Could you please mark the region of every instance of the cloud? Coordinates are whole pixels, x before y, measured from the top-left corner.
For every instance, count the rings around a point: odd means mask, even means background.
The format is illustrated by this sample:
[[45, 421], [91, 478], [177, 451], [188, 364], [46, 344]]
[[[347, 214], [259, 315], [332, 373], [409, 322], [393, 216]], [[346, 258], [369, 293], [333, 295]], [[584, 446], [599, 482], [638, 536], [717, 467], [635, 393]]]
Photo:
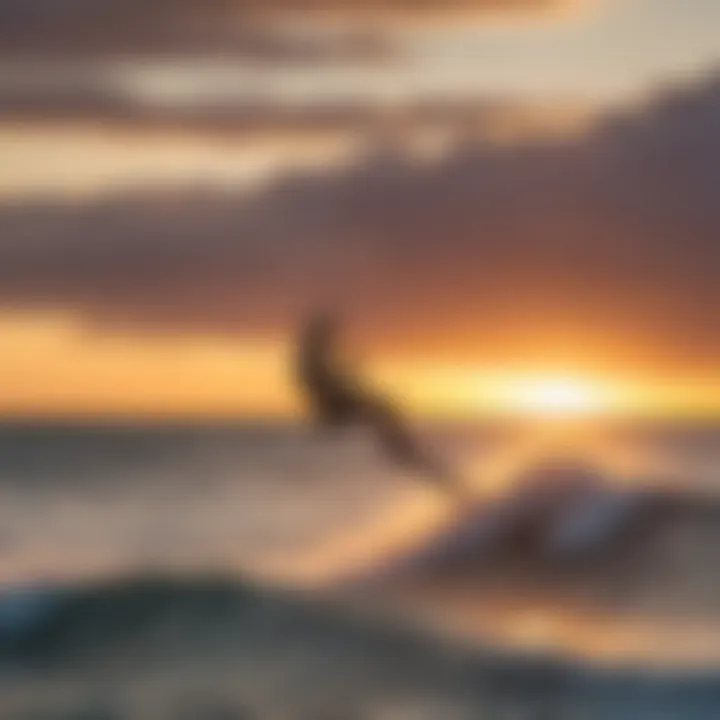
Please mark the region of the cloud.
[[87, 77], [49, 80], [41, 78], [15, 88], [0, 75], [0, 153], [9, 171], [0, 176], [0, 200], [46, 197], [93, 196], [135, 185], [152, 186], [208, 182], [245, 187], [305, 167], [327, 167], [360, 155], [376, 144], [401, 145], [425, 157], [439, 154], [458, 136], [501, 142], [518, 142], [533, 137], [550, 137], [579, 131], [593, 121], [591, 109], [565, 103], [546, 103], [473, 97], [449, 99], [418, 93], [389, 106], [360, 91], [356, 97], [309, 97], [299, 104], [264, 91], [264, 96], [240, 93], [239, 97], [183, 102], [145, 101], [99, 75]]
[[331, 62], [343, 59], [377, 59], [385, 56], [390, 50], [379, 34], [351, 28], [323, 32], [278, 25], [247, 11], [246, 3], [227, 3], [216, 0], [102, 0], [95, 2], [84, 0], [0, 0], [0, 59], [81, 59], [89, 57], [145, 57], [155, 55], [224, 55], [273, 62]]
[[198, 330], [240, 332], [286, 328], [311, 304], [328, 297], [353, 315], [361, 328], [388, 347], [421, 347], [427, 352], [493, 360], [562, 358], [564, 352], [626, 361], [687, 362], [716, 368], [720, 339], [716, 315], [720, 302], [720, 204], [720, 80], [659, 98], [641, 112], [610, 118], [587, 137], [505, 147], [473, 140], [439, 163], [423, 163], [384, 153], [347, 168], [296, 174], [250, 196], [196, 190], [127, 194], [84, 205], [36, 204], [6, 207], [0, 216], [0, 300], [8, 307], [60, 307], [74, 310], [107, 331], [113, 325], [136, 331]]
[[[393, 18], [401, 22], [414, 22], [422, 18], [437, 20], [458, 14], [477, 17], [555, 12], [577, 4], [571, 0], [62, 0], [0, 0], [0, 56], [24, 56], [143, 55], [159, 53], [227, 53], [275, 60], [332, 59], [349, 56], [374, 57], [382, 46], [376, 33], [368, 33], [354, 27], [355, 21], [373, 18], [386, 21]], [[342, 31], [336, 26], [316, 25], [320, 20], [345, 19]]]
[[464, 133], [481, 137], [521, 136], [562, 132], [584, 126], [593, 116], [593, 109], [586, 105], [569, 103], [529, 101], [488, 97], [441, 98], [421, 94], [411, 95], [393, 104], [385, 104], [359, 94], [356, 98], [308, 98], [302, 103], [289, 102], [277, 97], [241, 97], [208, 102], [139, 102], [137, 98], [114, 89], [98, 80], [86, 86], [43, 88], [14, 88], [4, 91], [0, 81], [0, 129], [21, 123], [27, 131], [52, 128], [62, 124], [88, 125], [128, 132], [194, 133], [209, 138], [220, 135], [233, 136], [349, 133], [411, 133], [417, 130], [444, 130], [451, 134]]

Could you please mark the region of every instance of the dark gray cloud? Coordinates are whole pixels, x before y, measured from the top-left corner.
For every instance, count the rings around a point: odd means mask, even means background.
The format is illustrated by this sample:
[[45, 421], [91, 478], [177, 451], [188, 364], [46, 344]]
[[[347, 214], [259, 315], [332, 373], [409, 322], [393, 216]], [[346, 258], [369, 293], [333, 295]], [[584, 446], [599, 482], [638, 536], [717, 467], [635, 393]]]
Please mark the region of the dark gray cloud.
[[453, 354], [498, 359], [522, 346], [532, 360], [570, 340], [576, 351], [634, 360], [687, 361], [715, 367], [719, 353], [720, 265], [720, 80], [699, 88], [666, 95], [638, 114], [612, 117], [586, 138], [506, 147], [472, 141], [438, 164], [423, 164], [393, 155], [378, 155], [347, 169], [292, 176], [249, 197], [200, 190], [144, 192], [74, 205], [31, 204], [5, 208], [0, 216], [0, 300], [7, 306], [62, 307], [74, 309], [107, 329], [111, 322], [136, 329], [225, 329], [231, 332], [282, 327], [322, 295], [334, 299], [379, 340]]
[[479, 15], [486, 13], [548, 12], [571, 3], [567, 0], [0, 0], [0, 54], [5, 56], [92, 55], [143, 55], [161, 53], [230, 53], [277, 59], [331, 59], [346, 55], [373, 56], [378, 50], [378, 36], [361, 32], [322, 33], [293, 32], [286, 21], [296, 18], [318, 20], [332, 15], [411, 19], [426, 15], [437, 17], [458, 11]]
[[291, 27], [280, 27], [266, 19], [252, 18], [244, 11], [244, 4], [209, 0], [0, 0], [0, 58], [35, 59], [51, 58], [80, 59], [91, 57], [142, 57], [160, 55], [229, 55], [267, 61], [331, 62], [341, 59], [374, 59], [384, 57], [389, 53], [389, 47], [379, 34], [350, 28], [342, 32], [293, 31]]

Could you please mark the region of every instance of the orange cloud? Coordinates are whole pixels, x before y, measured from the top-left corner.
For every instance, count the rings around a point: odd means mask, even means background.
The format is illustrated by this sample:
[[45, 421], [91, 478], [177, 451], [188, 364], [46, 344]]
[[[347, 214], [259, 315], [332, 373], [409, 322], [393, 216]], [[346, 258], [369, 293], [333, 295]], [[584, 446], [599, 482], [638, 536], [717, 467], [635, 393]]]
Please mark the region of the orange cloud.
[[337, 14], [356, 17], [371, 16], [391, 16], [411, 20], [419, 16], [429, 16], [439, 20], [457, 13], [480, 18], [484, 16], [511, 16], [519, 14], [556, 12], [575, 9], [582, 4], [582, 0], [275, 0], [268, 2], [256, 0], [232, 0], [227, 6], [252, 12], [281, 13], [308, 12], [333, 15]]

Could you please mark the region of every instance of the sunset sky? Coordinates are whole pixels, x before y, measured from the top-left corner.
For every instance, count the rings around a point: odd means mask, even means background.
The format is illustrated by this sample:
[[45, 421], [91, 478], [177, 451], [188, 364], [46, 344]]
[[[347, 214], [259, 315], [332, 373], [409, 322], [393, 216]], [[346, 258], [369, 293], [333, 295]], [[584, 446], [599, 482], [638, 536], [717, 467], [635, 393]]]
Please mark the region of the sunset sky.
[[348, 319], [349, 343], [378, 382], [396, 389], [417, 412], [472, 413], [561, 409], [656, 414], [720, 414], [720, 2], [712, 0], [0, 0], [0, 415], [251, 415], [292, 412], [297, 404], [287, 371], [293, 335], [308, 310], [328, 305]]

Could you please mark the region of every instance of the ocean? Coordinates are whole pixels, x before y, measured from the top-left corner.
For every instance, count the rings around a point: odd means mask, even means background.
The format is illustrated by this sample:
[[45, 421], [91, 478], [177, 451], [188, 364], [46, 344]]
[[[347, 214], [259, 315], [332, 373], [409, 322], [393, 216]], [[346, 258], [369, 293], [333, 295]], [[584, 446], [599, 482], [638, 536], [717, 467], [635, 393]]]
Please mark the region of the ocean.
[[[373, 544], [414, 522], [420, 526], [445, 503], [442, 489], [387, 464], [369, 437], [353, 432], [322, 435], [302, 425], [260, 423], [231, 425], [17, 425], [0, 427], [0, 581], [6, 583], [48, 581], [154, 568], [196, 568], [247, 572], [289, 581], [314, 581], [360, 558], [343, 558], [337, 544]], [[620, 482], [671, 481], [688, 489], [720, 487], [720, 425], [644, 424], [564, 426], [508, 422], [419, 428], [423, 442], [460, 471], [481, 495], [511, 485], [515, 473], [547, 456], [570, 456], [598, 465]]]
[[[371, 438], [359, 432], [319, 433], [308, 427], [289, 423], [83, 424], [12, 424], [0, 428], [0, 640], [20, 648], [56, 612], [57, 596], [95, 598], [34, 649], [52, 646], [64, 661], [30, 671], [8, 650], [4, 662], [13, 691], [0, 700], [0, 718], [40, 717], [38, 707], [113, 707], [114, 717], [182, 717], [154, 706], [178, 698], [167, 688], [185, 687], [188, 677], [223, 678], [223, 689], [202, 691], [227, 698], [229, 675], [245, 689], [240, 693], [247, 704], [267, 708], [277, 689], [270, 680], [298, 661], [310, 675], [294, 679], [298, 708], [309, 694], [323, 696], [318, 679], [328, 664], [349, 663], [354, 684], [364, 677], [374, 652], [355, 629], [342, 651], [321, 642], [304, 626], [301, 643], [290, 621], [295, 661], [277, 650], [277, 632], [253, 638], [258, 660], [230, 658], [222, 624], [205, 614], [227, 613], [227, 598], [242, 588], [332, 607], [322, 617], [341, 611], [451, 647], [443, 653], [515, 653], [602, 672], [720, 673], [720, 585], [716, 580], [715, 541], [720, 540], [720, 424], [687, 422], [512, 422], [513, 421], [418, 426], [423, 443], [455, 468], [477, 495], [477, 506], [459, 505], [440, 485], [388, 465]], [[597, 508], [607, 498], [631, 497], [643, 514], [626, 514], [638, 532], [624, 534], [617, 548], [604, 541], [591, 553], [570, 558], [537, 552], [538, 542], [546, 543], [535, 498], [528, 508], [527, 477], [569, 474], [594, 488], [585, 504]], [[417, 709], [381, 717], [462, 717], [477, 710], [461, 671], [415, 669], [442, 678], [442, 691], [430, 698], [417, 690], [426, 682], [405, 677], [403, 702]], [[597, 704], [598, 714], [567, 717], [720, 717], [714, 680], [697, 685], [703, 698], [683, 700], [686, 714], [641, 715], [643, 691], [628, 690], [627, 715]], [[142, 692], [152, 694], [138, 679], [130, 693], [120, 668], [159, 652], [158, 673], [174, 673], [164, 691], [144, 704]], [[120, 665], [100, 627], [129, 623], [134, 645], [122, 648]], [[97, 672], [109, 656], [113, 670], [90, 682], [75, 668], [76, 641], [68, 627], [83, 636], [83, 659]], [[226, 628], [234, 649], [245, 645], [248, 631], [232, 612]], [[190, 620], [178, 619], [174, 599], [200, 593]], [[118, 608], [141, 603], [143, 633]], [[193, 642], [172, 653], [166, 645], [192, 627]], [[197, 659], [212, 655], [212, 672], [199, 673]], [[490, 517], [501, 530], [490, 543], [485, 527]], [[442, 702], [444, 710], [422, 716], [418, 709]], [[507, 540], [520, 525], [536, 534]], [[375, 678], [357, 686], [373, 698]], [[178, 668], [178, 653], [195, 659], [189, 667]], [[168, 616], [186, 629], [168, 634]], [[644, 499], [663, 497], [662, 513]], [[691, 715], [692, 703], [716, 713]], [[237, 717], [212, 713], [205, 707], [196, 717]], [[577, 503], [563, 517], [579, 518]]]

